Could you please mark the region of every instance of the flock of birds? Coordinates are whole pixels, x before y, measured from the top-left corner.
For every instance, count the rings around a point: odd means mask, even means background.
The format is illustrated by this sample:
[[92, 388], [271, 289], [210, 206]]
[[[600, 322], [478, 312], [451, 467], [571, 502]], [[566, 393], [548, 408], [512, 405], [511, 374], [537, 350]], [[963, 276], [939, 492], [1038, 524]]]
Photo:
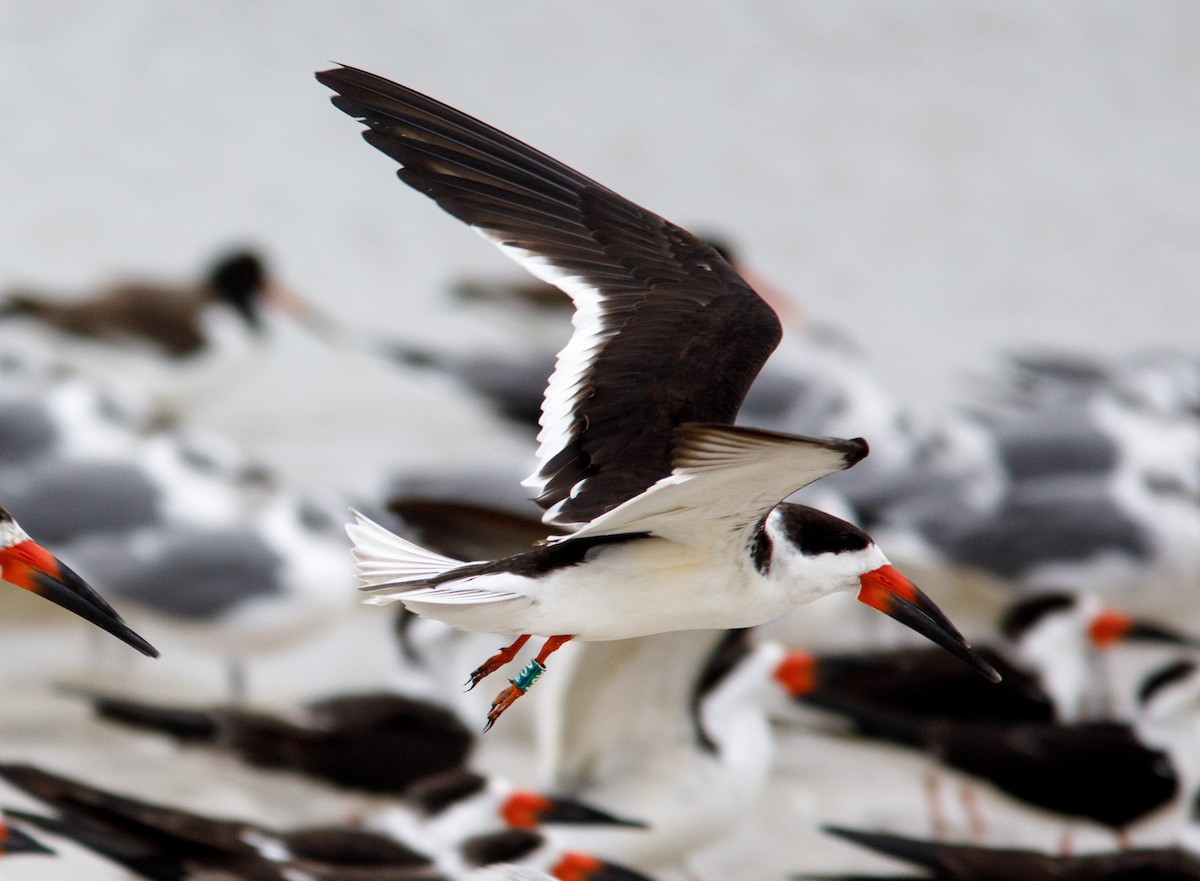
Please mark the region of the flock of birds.
[[[510, 476], [525, 463], [496, 461], [454, 473], [407, 473], [356, 511], [294, 491], [231, 442], [188, 422], [187, 403], [228, 381], [240, 359], [269, 352], [261, 311], [274, 308], [341, 342], [354, 336], [278, 284], [255, 253], [229, 253], [187, 291], [120, 283], [84, 299], [13, 290], [0, 308], [0, 578], [75, 613], [148, 657], [159, 653], [120, 614], [168, 652], [185, 640], [229, 662], [230, 703], [220, 706], [171, 705], [110, 693], [86, 693], [98, 718], [363, 796], [363, 811], [316, 827], [278, 829], [132, 798], [28, 764], [0, 763], [0, 777], [43, 809], [5, 808], [4, 851], [50, 853], [40, 837], [69, 839], [140, 878], [371, 881], [444, 878], [601, 879], [696, 877], [698, 857], [736, 835], [759, 809], [782, 752], [876, 742], [926, 757], [929, 838], [828, 824], [828, 836], [908, 865], [903, 875], [813, 874], [795, 877], [985, 879], [1200, 879], [1200, 605], [1200, 356], [1016, 357], [973, 407], [923, 425], [890, 399], [851, 343], [834, 332], [802, 327], [787, 299], [749, 272], [723, 242], [702, 240], [502, 132], [417, 92], [347, 66], [317, 74], [339, 109], [363, 122], [367, 142], [398, 161], [400, 179], [482, 234], [541, 281], [469, 286], [463, 300], [497, 302], [533, 329], [510, 356], [454, 353], [377, 339], [371, 350], [403, 370], [447, 373], [509, 432], [537, 433], [536, 469], [522, 486]], [[397, 689], [328, 696], [281, 715], [249, 707], [243, 668], [255, 654], [310, 637], [346, 615], [364, 595], [369, 603], [397, 603]], [[1029, 808], [1029, 822], [1057, 830], [1058, 852], [1024, 850], [997, 843], [975, 789]], [[541, 786], [533, 790], [476, 765], [477, 729], [497, 727]], [[1079, 854], [1073, 836], [1079, 822], [1113, 831], [1110, 849]], [[947, 774], [958, 783], [967, 829], [956, 837], [944, 806]], [[1133, 847], [1141, 822], [1166, 815], [1171, 840]], [[916, 645], [861, 607], [879, 610], [937, 645]], [[493, 698], [473, 689], [502, 668], [513, 675]], [[949, 615], [892, 563], [919, 576]]]

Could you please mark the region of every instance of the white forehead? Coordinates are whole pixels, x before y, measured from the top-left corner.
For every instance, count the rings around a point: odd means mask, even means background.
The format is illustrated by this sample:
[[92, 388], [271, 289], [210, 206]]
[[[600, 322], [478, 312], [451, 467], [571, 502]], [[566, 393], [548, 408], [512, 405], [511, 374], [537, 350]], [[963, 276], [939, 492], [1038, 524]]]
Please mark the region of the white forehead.
[[5, 549], [29, 540], [28, 536], [7, 511], [0, 510], [0, 549]]

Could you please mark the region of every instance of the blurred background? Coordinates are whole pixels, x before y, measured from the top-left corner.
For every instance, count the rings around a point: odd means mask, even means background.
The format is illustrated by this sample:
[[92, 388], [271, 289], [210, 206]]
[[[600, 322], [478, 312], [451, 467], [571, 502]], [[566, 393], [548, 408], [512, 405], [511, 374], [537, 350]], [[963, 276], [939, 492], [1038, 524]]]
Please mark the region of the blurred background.
[[[338, 326], [326, 338], [295, 322], [269, 316], [264, 356], [189, 408], [186, 422], [224, 437], [288, 488], [337, 505], [378, 498], [392, 476], [476, 461], [533, 462], [527, 435], [503, 430], [446, 376], [397, 369], [359, 343], [388, 337], [466, 353], [504, 342], [513, 316], [465, 311], [450, 293], [463, 277], [523, 278], [497, 250], [395, 180], [393, 162], [362, 143], [356, 124], [331, 106], [312, 72], [343, 62], [414, 87], [511, 133], [680, 225], [730, 239], [746, 265], [795, 302], [794, 328], [828, 324], [859, 346], [881, 389], [912, 418], [932, 422], [972, 400], [1006, 353], [1050, 351], [1108, 356], [1168, 348], [1196, 356], [1200, 309], [1200, 44], [1200, 6], [1187, 2], [980, 2], [620, 0], [589, 4], [544, 0], [378, 0], [169, 3], [9, 2], [0, 39], [0, 288], [47, 288], [71, 300], [118, 276], [194, 279], [231, 246], [258, 248], [275, 275]], [[80, 625], [22, 595], [5, 599], [11, 622], [0, 656], [11, 698], [0, 723], [0, 750], [105, 784], [176, 796], [204, 809], [295, 822], [349, 810], [342, 796], [314, 796], [290, 782], [249, 780], [238, 766], [170, 752], [87, 720], [86, 708], [45, 688], [94, 664]], [[389, 612], [354, 608], [317, 641], [269, 658], [255, 669], [250, 693], [281, 705], [338, 688], [391, 684], [396, 660]], [[165, 657], [104, 667], [103, 680], [150, 693], [221, 699], [225, 679], [149, 627], [140, 628]], [[720, 877], [761, 877], [798, 865], [795, 851], [764, 850], [762, 827], [711, 862]], [[818, 798], [776, 791], [774, 799], [805, 819], [846, 811], [868, 782]], [[920, 766], [907, 759], [895, 779], [916, 788], [873, 814], [891, 818], [918, 811]], [[65, 877], [31, 861], [4, 866], [10, 879]], [[803, 755], [784, 763], [784, 774], [812, 773], [822, 761]], [[520, 775], [522, 757], [500, 751], [494, 761]], [[88, 862], [86, 877], [123, 877]], [[882, 791], [892, 779], [885, 770], [870, 785]], [[856, 767], [858, 754], [829, 767]]]

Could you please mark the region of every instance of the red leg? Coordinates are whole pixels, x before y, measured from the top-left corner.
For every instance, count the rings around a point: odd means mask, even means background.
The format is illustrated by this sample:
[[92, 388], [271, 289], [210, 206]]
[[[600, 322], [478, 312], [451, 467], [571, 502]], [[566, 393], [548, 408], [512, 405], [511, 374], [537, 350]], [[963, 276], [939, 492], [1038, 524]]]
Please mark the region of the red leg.
[[497, 670], [502, 666], [512, 661], [516, 655], [532, 636], [529, 634], [525, 634], [518, 637], [513, 643], [499, 651], [470, 674], [466, 690], [470, 691], [486, 677]]
[[1074, 827], [1073, 822], [1069, 821], [1065, 823], [1060, 841], [1059, 855], [1064, 857], [1069, 856], [1073, 853], [1073, 835]]
[[986, 840], [987, 826], [986, 821], [976, 799], [975, 791], [969, 783], [964, 783], [960, 790], [961, 802], [968, 821], [972, 843], [981, 844]]
[[947, 823], [941, 808], [940, 785], [940, 779], [936, 768], [929, 768], [925, 776], [925, 784], [926, 796], [929, 809], [931, 832], [931, 837], [935, 840], [943, 840], [947, 834]]
[[574, 637], [570, 635], [559, 635], [548, 638], [534, 660], [504, 689], [497, 696], [488, 715], [484, 731], [488, 731], [503, 712], [529, 689], [545, 669], [545, 662], [548, 656]]
[[537, 662], [544, 667], [547, 657], [573, 638], [571, 635], [559, 635], [557, 636], [552, 636], [546, 640], [536, 658]]

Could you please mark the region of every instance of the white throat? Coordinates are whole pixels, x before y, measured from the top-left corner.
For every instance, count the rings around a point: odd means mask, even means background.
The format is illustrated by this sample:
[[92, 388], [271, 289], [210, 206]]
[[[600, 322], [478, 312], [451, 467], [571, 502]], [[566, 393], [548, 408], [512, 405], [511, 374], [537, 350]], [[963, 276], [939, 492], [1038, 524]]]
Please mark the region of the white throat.
[[0, 519], [0, 550], [9, 548], [19, 544], [30, 540], [30, 538], [12, 517], [4, 517]]

